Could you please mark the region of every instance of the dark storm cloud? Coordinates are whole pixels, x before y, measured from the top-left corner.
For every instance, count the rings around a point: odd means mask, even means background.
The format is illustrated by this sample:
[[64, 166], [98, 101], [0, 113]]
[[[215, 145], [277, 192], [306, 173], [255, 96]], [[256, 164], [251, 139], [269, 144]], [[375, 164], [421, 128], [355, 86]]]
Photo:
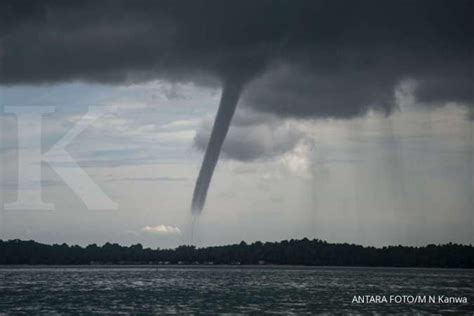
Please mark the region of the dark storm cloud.
[[[233, 120], [232, 125], [222, 147], [223, 157], [243, 161], [250, 161], [262, 158], [269, 158], [283, 154], [294, 149], [297, 144], [305, 138], [304, 133], [297, 129], [290, 123], [281, 121], [281, 119], [245, 109], [240, 109], [236, 114]], [[203, 122], [198, 130], [194, 139], [194, 145], [197, 149], [205, 151], [210, 137], [212, 126], [212, 121], [207, 120]]]
[[212, 77], [218, 80], [235, 78], [248, 83], [244, 103], [264, 111], [293, 116], [351, 116], [363, 113], [372, 106], [389, 112], [392, 107], [393, 86], [401, 79], [409, 77], [419, 80], [420, 98], [433, 103], [451, 101], [470, 104], [473, 99], [473, 5], [472, 1], [332, 1], [24, 1], [2, 1], [0, 35], [3, 58], [0, 79], [1, 84], [48, 83], [78, 80], [119, 83], [160, 78], [213, 84]]
[[24, 2], [2, 2], [2, 39], [3, 65], [1, 82], [6, 84], [25, 83], [42, 83], [75, 80], [96, 81], [110, 83], [145, 80], [156, 78], [191, 80], [194, 76], [211, 75], [221, 77], [248, 76], [258, 70], [263, 60], [257, 43], [243, 41], [246, 32], [238, 21], [246, 9], [241, 5], [239, 12], [231, 12], [226, 4], [221, 2], [155, 1], [52, 1]]
[[259, 110], [284, 116], [305, 117], [311, 116], [326, 117], [350, 117], [362, 114], [371, 107], [389, 113], [393, 105], [393, 89], [397, 79], [390, 76], [380, 76], [380, 72], [373, 73], [363, 70], [336, 71], [332, 73], [320, 74], [317, 70], [311, 71], [300, 65], [283, 65], [274, 67], [251, 84], [243, 95], [244, 104]]
[[198, 214], [204, 205], [210, 181], [233, 115], [242, 92], [246, 106], [283, 116], [310, 117], [349, 117], [364, 113], [369, 108], [381, 109], [389, 114], [393, 107], [393, 87], [404, 78], [416, 79], [422, 103], [436, 105], [451, 101], [473, 106], [473, 53], [474, 23], [472, 17], [474, 2], [469, 0], [395, 0], [391, 1], [369, 0], [354, 1], [342, 0], [262, 0], [224, 1], [220, 0], [112, 1], [7, 1], [0, 3], [0, 53], [1, 57], [0, 84], [36, 84], [79, 80], [109, 83], [124, 83], [155, 79], [193, 81], [202, 84], [222, 83], [222, 97], [194, 192], [192, 208]]

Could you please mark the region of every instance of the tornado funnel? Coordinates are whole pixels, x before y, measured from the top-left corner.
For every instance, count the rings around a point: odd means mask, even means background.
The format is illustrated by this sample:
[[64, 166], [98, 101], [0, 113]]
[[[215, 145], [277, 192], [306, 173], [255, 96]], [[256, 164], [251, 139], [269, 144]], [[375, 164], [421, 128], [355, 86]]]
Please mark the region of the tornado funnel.
[[214, 170], [216, 166], [224, 140], [229, 129], [230, 124], [236, 108], [242, 88], [242, 83], [239, 81], [226, 81], [224, 83], [219, 108], [214, 123], [211, 134], [196, 183], [192, 201], [192, 214], [200, 214], [205, 204], [207, 194]]

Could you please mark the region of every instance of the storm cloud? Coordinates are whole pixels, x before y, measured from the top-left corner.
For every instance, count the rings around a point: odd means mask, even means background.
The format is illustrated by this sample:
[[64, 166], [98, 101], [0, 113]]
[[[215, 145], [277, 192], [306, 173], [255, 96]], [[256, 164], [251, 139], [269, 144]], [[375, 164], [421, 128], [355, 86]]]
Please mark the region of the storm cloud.
[[[237, 103], [241, 103], [255, 110], [283, 117], [321, 117], [350, 118], [374, 109], [389, 114], [395, 109], [394, 87], [407, 78], [416, 82], [415, 96], [419, 103], [430, 107], [452, 102], [469, 107], [472, 111], [474, 97], [473, 2], [468, 0], [418, 0], [383, 1], [374, 0], [352, 1], [341, 0], [261, 1], [178, 0], [148, 1], [3, 1], [0, 5], [0, 85], [30, 84], [49, 84], [76, 81], [97, 82], [111, 84], [127, 84], [157, 79], [223, 87], [221, 105], [206, 152], [193, 199], [199, 212], [204, 204], [207, 189]], [[252, 155], [240, 159], [253, 159]]]
[[474, 4], [470, 1], [357, 1], [331, 1], [128, 1], [4, 1], [1, 5], [0, 41], [2, 58], [0, 83], [5, 85], [50, 83], [80, 80], [119, 84], [156, 79], [194, 81], [202, 84], [219, 85], [219, 81], [237, 78], [248, 86], [244, 93], [244, 103], [263, 111], [292, 116], [355, 116], [372, 107], [388, 112], [393, 108], [393, 85], [408, 77], [419, 81], [419, 98], [431, 104], [453, 101], [468, 105], [473, 101], [473, 22], [471, 16]]
[[[291, 122], [280, 119], [276, 116], [262, 115], [261, 113], [243, 108], [236, 113], [231, 127], [222, 148], [222, 157], [242, 161], [252, 161], [260, 159], [272, 158], [281, 155], [294, 149], [300, 142], [304, 141], [306, 135]], [[203, 121], [198, 129], [194, 139], [194, 146], [201, 151], [205, 150], [209, 141], [212, 127], [212, 121], [208, 119]]]

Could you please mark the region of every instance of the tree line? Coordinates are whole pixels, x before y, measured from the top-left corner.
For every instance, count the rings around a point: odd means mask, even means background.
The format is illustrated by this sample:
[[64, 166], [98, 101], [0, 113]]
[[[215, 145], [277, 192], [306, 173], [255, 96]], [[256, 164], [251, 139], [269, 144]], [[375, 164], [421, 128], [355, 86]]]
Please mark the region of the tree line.
[[107, 243], [101, 246], [94, 244], [83, 247], [75, 245], [59, 244], [49, 245], [32, 241], [12, 240], [4, 241], [0, 240], [0, 264], [4, 265], [15, 264], [73, 265], [94, 264], [275, 264], [282, 265], [335, 266], [373, 266], [396, 267], [431, 267], [454, 268], [474, 268], [474, 247], [470, 245], [463, 245], [450, 243], [442, 245], [429, 245], [421, 247], [393, 246], [379, 248], [343, 243], [336, 244], [316, 239], [310, 240], [306, 238], [299, 240], [285, 240], [278, 242], [256, 242], [248, 244], [243, 241], [239, 244], [198, 248], [194, 246], [184, 245], [174, 249], [144, 248], [140, 243], [126, 247], [113, 243]]

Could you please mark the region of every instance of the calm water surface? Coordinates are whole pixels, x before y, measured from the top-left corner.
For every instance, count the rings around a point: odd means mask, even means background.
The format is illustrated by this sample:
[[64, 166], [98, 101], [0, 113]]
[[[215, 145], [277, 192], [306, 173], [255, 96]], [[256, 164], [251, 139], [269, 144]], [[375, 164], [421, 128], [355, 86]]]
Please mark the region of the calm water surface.
[[[67, 314], [71, 313], [152, 314], [208, 314], [227, 313], [254, 314], [263, 312], [281, 314], [352, 313], [393, 314], [433, 313], [474, 314], [474, 271], [464, 270], [373, 268], [341, 268], [255, 267], [214, 266], [206, 267], [182, 266], [177, 267], [109, 266], [92, 267], [0, 267], [0, 314], [20, 313]], [[438, 295], [467, 297], [468, 304], [353, 304], [352, 300], [354, 295], [397, 295]]]

